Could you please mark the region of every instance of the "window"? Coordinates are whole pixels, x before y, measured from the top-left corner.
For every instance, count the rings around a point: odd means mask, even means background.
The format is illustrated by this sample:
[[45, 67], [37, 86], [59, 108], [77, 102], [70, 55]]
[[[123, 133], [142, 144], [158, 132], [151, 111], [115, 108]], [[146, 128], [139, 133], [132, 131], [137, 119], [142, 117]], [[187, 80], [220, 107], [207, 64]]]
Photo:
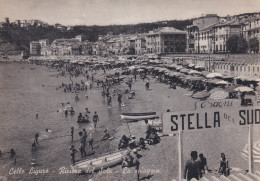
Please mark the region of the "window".
[[255, 66], [253, 66], [253, 72], [255, 72]]
[[248, 66], [248, 72], [250, 72], [250, 66]]
[[259, 72], [259, 67], [257, 67], [257, 72]]

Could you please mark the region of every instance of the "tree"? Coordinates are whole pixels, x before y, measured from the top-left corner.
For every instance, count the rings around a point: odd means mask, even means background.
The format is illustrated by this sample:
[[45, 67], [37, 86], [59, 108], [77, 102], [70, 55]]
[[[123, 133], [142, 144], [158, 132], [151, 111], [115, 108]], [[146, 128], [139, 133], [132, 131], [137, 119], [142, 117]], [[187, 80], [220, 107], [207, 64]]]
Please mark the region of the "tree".
[[252, 37], [254, 38], [249, 39], [249, 45], [250, 51], [254, 53], [258, 53], [259, 49], [259, 41], [256, 37]]
[[236, 53], [237, 51], [237, 47], [239, 36], [235, 35], [231, 35], [227, 40], [226, 45], [227, 43], [226, 47], [227, 45], [227, 50], [231, 52], [232, 53]]
[[238, 48], [237, 52], [240, 53], [246, 53], [248, 49], [248, 45], [246, 40], [242, 37], [239, 37], [238, 42]]
[[237, 35], [231, 35], [227, 40], [227, 49], [232, 53], [245, 53], [247, 51], [248, 47], [246, 40], [242, 37], [240, 37]]

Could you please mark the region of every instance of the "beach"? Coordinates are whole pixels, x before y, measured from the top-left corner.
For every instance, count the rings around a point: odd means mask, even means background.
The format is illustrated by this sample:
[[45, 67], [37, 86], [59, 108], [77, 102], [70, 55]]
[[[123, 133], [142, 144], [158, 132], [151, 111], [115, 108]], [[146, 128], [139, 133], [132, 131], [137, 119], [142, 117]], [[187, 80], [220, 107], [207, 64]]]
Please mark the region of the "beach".
[[[108, 105], [106, 98], [101, 96], [101, 88], [93, 83], [93, 89], [78, 92], [79, 101], [75, 101], [75, 93], [68, 93], [58, 86], [69, 83], [69, 76], [56, 76], [60, 73], [55, 69], [51, 69], [33, 64], [6, 63], [0, 65], [0, 115], [0, 149], [3, 153], [0, 159], [0, 176], [6, 176], [10, 180], [86, 180], [90, 179], [94, 181], [105, 180], [124, 180], [129, 181], [137, 179], [133, 167], [123, 171], [120, 165], [103, 172], [82, 175], [60, 172], [63, 167], [70, 169], [71, 164], [69, 148], [73, 143], [76, 149], [80, 148], [78, 132], [85, 128], [87, 132], [93, 134], [95, 155], [86, 156], [91, 159], [99, 154], [115, 151], [122, 135], [133, 135], [137, 138], [145, 137], [145, 122], [141, 121], [127, 124], [120, 120], [120, 112], [156, 112], [158, 116], [170, 109], [170, 111], [194, 111], [197, 100], [189, 96], [190, 91], [177, 86], [177, 89], [170, 89], [164, 84], [149, 75], [148, 78], [151, 85], [149, 91], [145, 89], [145, 82], [138, 77], [136, 81], [133, 79], [132, 89], [136, 94], [135, 99], [127, 99], [128, 94], [123, 96], [124, 107], [118, 105], [117, 96], [112, 96], [112, 106]], [[246, 171], [249, 163], [241, 157], [241, 152], [247, 143], [248, 130], [246, 126], [238, 126], [231, 123], [225, 123], [223, 127], [214, 129], [204, 129], [200, 131], [184, 132], [183, 137], [183, 154], [184, 160], [189, 160], [191, 150], [196, 150], [207, 158], [209, 168], [213, 170], [219, 166], [220, 153], [224, 152], [230, 163], [230, 167], [239, 168]], [[177, 136], [161, 136], [161, 142], [155, 145], [148, 145], [146, 150], [140, 151], [140, 175], [143, 180], [172, 180], [178, 178], [178, 141]], [[93, 129], [93, 123], [81, 124], [76, 123], [77, 116], [80, 112], [84, 113], [86, 106], [89, 110], [91, 121], [95, 110], [100, 120], [97, 125], [97, 129]], [[63, 112], [64, 108], [61, 104], [70, 102], [75, 111], [75, 115], [65, 116]], [[31, 158], [35, 158], [37, 165], [35, 169], [44, 170], [47, 172], [37, 174], [31, 171]], [[35, 133], [39, 133], [39, 145], [32, 153], [31, 148]], [[106, 127], [114, 139], [101, 141], [102, 135]], [[112, 87], [117, 92], [123, 92], [127, 87], [125, 81], [120, 84]], [[15, 165], [7, 153], [12, 147], [17, 153]], [[97, 79], [101, 78], [105, 73], [101, 70], [89, 72]], [[73, 82], [89, 81], [85, 76], [72, 77]], [[260, 135], [259, 126], [254, 129], [254, 136], [255, 142]], [[12, 168], [16, 169], [22, 168], [26, 173], [9, 173]], [[74, 141], [71, 143], [70, 130], [74, 126]], [[239, 106], [239, 100], [233, 100], [233, 106]], [[76, 160], [80, 159], [81, 154], [77, 153]], [[127, 75], [126, 79], [133, 78], [132, 75]], [[45, 132], [46, 128], [53, 132]], [[255, 165], [259, 171], [259, 165]], [[39, 118], [35, 117], [38, 112]]]

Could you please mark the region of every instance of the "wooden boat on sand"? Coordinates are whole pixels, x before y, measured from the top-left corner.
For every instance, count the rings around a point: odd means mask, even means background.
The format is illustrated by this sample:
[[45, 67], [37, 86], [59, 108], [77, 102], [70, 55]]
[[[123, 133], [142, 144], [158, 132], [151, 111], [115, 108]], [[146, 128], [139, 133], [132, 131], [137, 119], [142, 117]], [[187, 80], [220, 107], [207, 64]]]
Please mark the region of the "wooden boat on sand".
[[138, 120], [149, 119], [156, 118], [157, 117], [156, 112], [147, 112], [145, 113], [121, 113], [121, 119], [124, 120]]
[[89, 171], [89, 170], [93, 171], [97, 171], [115, 166], [121, 163], [123, 159], [123, 155], [124, 156], [127, 154], [128, 150], [123, 150], [125, 151], [119, 151], [100, 156], [101, 157], [86, 160], [82, 160], [75, 163], [72, 167], [77, 170], [81, 170], [83, 172]]

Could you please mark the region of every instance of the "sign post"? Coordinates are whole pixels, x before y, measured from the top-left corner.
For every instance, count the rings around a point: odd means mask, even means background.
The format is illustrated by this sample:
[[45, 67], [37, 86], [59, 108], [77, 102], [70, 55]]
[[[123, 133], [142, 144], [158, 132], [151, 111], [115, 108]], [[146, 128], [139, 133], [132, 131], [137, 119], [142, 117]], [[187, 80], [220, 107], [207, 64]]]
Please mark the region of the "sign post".
[[244, 126], [249, 128], [248, 139], [248, 156], [249, 172], [254, 174], [253, 163], [253, 125], [260, 125], [260, 106], [254, 107], [240, 107], [231, 109], [223, 108], [219, 109], [197, 110], [192, 111], [172, 112], [167, 112], [162, 114], [163, 126], [163, 134], [167, 134], [170, 135], [179, 132], [178, 139], [178, 147], [179, 177], [179, 181], [183, 180], [182, 179], [183, 173], [183, 162], [182, 158], [183, 156], [183, 152], [182, 135], [184, 131], [186, 132], [193, 131], [197, 130], [197, 131], [205, 129], [224, 128], [231, 128], [235, 126]]
[[183, 177], [182, 169], [183, 171], [182, 164], [183, 158], [183, 154], [182, 139], [182, 131], [179, 131], [178, 140], [178, 154], [179, 168], [179, 181], [182, 181], [182, 175]]
[[253, 131], [252, 124], [251, 124], [247, 127], [249, 128], [248, 137], [248, 157], [249, 171], [250, 173], [254, 173], [253, 162], [253, 141], [252, 137], [253, 135]]

